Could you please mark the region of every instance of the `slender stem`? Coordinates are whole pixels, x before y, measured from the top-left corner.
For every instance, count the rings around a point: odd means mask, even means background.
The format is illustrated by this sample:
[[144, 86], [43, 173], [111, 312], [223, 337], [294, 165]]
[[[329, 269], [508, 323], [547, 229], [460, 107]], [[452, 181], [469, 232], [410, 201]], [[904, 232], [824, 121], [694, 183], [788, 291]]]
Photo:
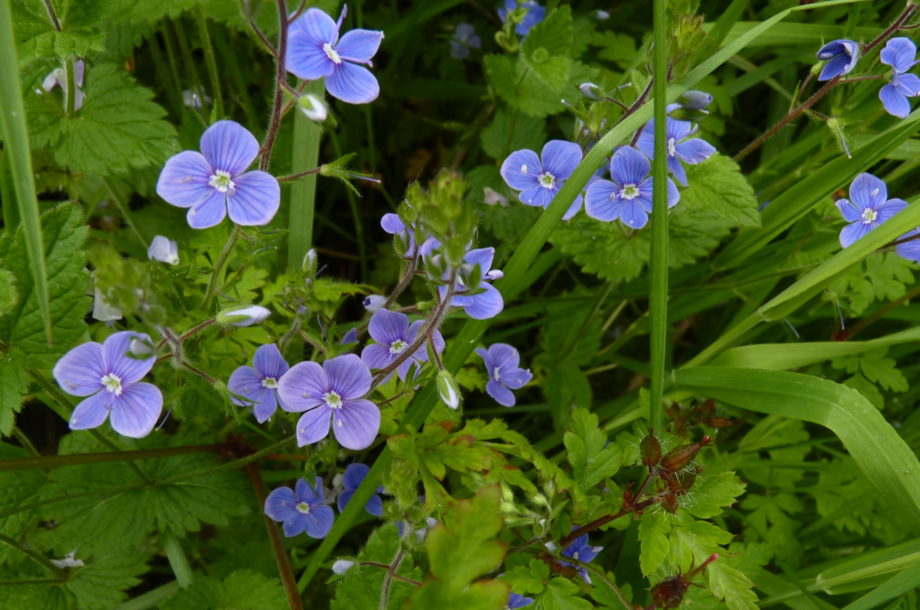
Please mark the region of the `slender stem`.
[[119, 211], [123, 219], [128, 226], [131, 232], [135, 237], [142, 248], [146, 251], [148, 244], [147, 240], [133, 221], [128, 208], [118, 195], [115, 192], [108, 180], [103, 179], [103, 183], [108, 191], [110, 198], [115, 204]]
[[[388, 570], [389, 571], [391, 569], [391, 565], [383, 563], [370, 561], [361, 561], [358, 565], [365, 566], [376, 567]], [[417, 586], [421, 586], [423, 583], [419, 581], [393, 573], [392, 578]]]
[[191, 566], [178, 538], [173, 534], [165, 534], [162, 539], [164, 550], [171, 568], [180, 587], [184, 588], [192, 584], [194, 580], [194, 575]]
[[203, 371], [195, 367], [188, 363], [183, 361], [181, 365], [189, 370], [207, 381], [212, 384], [216, 383], [217, 380], [209, 375]]
[[62, 31], [62, 27], [60, 22], [57, 16], [52, 3], [51, 0], [44, 0], [44, 4], [47, 12], [54, 28], [58, 31]]
[[216, 116], [223, 117], [224, 109], [221, 88], [221, 84], [214, 51], [208, 30], [206, 16], [203, 8], [200, 4], [196, 10], [195, 15], [198, 26], [208, 74], [211, 88], [211, 94], [214, 101], [214, 107]]
[[651, 274], [649, 301], [650, 319], [651, 386], [649, 400], [649, 422], [652, 429], [661, 429], [663, 417], [662, 406], [667, 346], [668, 256], [668, 214], [666, 124], [667, 50], [667, 23], [666, 0], [654, 0], [654, 117], [653, 203], [650, 270]]
[[394, 577], [405, 556], [405, 551], [400, 549], [389, 566], [383, 580], [379, 602], [378, 606], [379, 610], [387, 610], [389, 602], [391, 588]]
[[48, 570], [55, 576], [58, 582], [66, 581], [66, 573], [52, 563], [50, 559], [39, 553], [23, 545], [13, 538], [0, 533], [0, 542], [23, 553]]
[[279, 27], [279, 39], [278, 52], [276, 60], [276, 67], [275, 86], [273, 98], [272, 111], [268, 127], [261, 151], [260, 167], [261, 171], [267, 171], [270, 164], [272, 150], [279, 126], [281, 117], [283, 88], [280, 83], [286, 79], [285, 67], [287, 44], [287, 12], [285, 0], [277, 0]]
[[387, 309], [395, 302], [408, 287], [414, 278], [417, 267], [418, 256], [416, 247], [415, 251], [410, 259], [406, 268], [398, 283], [382, 308]]
[[203, 300], [201, 305], [201, 309], [206, 309], [210, 301], [216, 293], [222, 270], [228, 259], [240, 235], [240, 231], [239, 226], [235, 225], [223, 249], [220, 253], [212, 271], [208, 286]]
[[850, 327], [845, 331], [833, 337], [832, 340], [844, 341], [849, 339], [872, 323], [888, 314], [891, 311], [901, 306], [903, 303], [908, 301], [920, 294], [920, 285], [917, 285], [905, 294], [891, 302], [869, 316], [861, 320], [856, 324]]
[[[735, 161], [739, 161], [758, 148], [767, 140], [777, 133], [790, 122], [799, 116], [820, 100], [835, 86], [841, 82], [843, 75], [839, 75], [830, 80], [802, 104], [790, 110], [786, 116], [749, 144], [733, 157]], [[878, 36], [864, 47], [862, 52], [863, 56], [880, 44], [903, 25], [906, 20], [916, 11], [917, 6], [910, 2], [896, 20]], [[855, 77], [849, 81], [859, 79]]]
[[[35, 458], [40, 458], [42, 457], [39, 451], [37, 450], [28, 437], [18, 426], [13, 426], [12, 433], [13, 437]], [[4, 460], [0, 462], [0, 470], [2, 470], [2, 465], [7, 461]]]
[[160, 458], [199, 453], [217, 452], [227, 447], [225, 444], [216, 443], [140, 450], [99, 452], [11, 459], [0, 460], [0, 472], [17, 471], [33, 469], [44, 469], [48, 470], [63, 467], [75, 466], [100, 463], [129, 461], [156, 458]]
[[308, 170], [294, 174], [278, 177], [277, 180], [280, 183], [292, 181], [296, 180], [303, 177], [310, 176], [316, 174], [320, 172], [322, 168], [320, 167], [313, 168], [315, 169]]
[[69, 59], [64, 62], [66, 83], [65, 90], [65, 115], [69, 118], [74, 117], [76, 102], [76, 89], [75, 68], [73, 60]]
[[574, 530], [560, 540], [559, 543], [560, 548], [564, 548], [577, 538], [621, 517], [631, 513], [640, 511], [655, 503], [657, 501], [653, 498], [629, 506], [622, 509], [615, 513], [601, 517], [589, 523]]
[[255, 492], [259, 511], [263, 516], [279, 572], [291, 610], [303, 610], [303, 604], [293, 572], [288, 554], [284, 547], [284, 543], [278, 531], [277, 524], [262, 511], [266, 498], [266, 490], [258, 468], [254, 463], [249, 463], [245, 469]]
[[251, 17], [247, 16], [247, 20], [252, 30], [268, 52], [276, 59], [278, 58], [278, 52], [264, 33], [260, 29]]

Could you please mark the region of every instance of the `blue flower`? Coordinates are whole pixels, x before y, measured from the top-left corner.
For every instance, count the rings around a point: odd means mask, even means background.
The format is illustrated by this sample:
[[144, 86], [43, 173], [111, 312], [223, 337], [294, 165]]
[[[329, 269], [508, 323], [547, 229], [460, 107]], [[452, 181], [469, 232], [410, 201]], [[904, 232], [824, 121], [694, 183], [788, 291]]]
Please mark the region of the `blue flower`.
[[[521, 191], [519, 195], [521, 202], [527, 205], [546, 208], [581, 161], [582, 151], [578, 144], [561, 140], [551, 140], [543, 146], [540, 158], [534, 151], [527, 149], [518, 150], [511, 153], [502, 164], [500, 172], [506, 183], [514, 190]], [[569, 220], [580, 208], [583, 199], [580, 194], [575, 199], [562, 219]]]
[[526, 35], [532, 27], [541, 22], [545, 16], [546, 9], [534, 0], [505, 0], [505, 5], [503, 9], [498, 9], [498, 14], [503, 23], [506, 22], [509, 13], [520, 7], [526, 10], [522, 21], [517, 24], [515, 28], [516, 33], [522, 37]]
[[183, 151], [169, 159], [161, 172], [156, 187], [157, 194], [171, 205], [188, 209], [187, 220], [191, 228], [202, 229], [217, 226], [228, 214], [234, 223], [245, 226], [264, 225], [271, 221], [280, 206], [280, 188], [276, 178], [260, 170], [245, 171], [259, 154], [259, 145], [255, 137], [241, 125], [233, 121], [223, 120], [215, 123], [205, 131], [200, 140], [201, 153], [194, 151]]
[[430, 236], [421, 246], [416, 253], [415, 229], [405, 225], [397, 214], [393, 213], [386, 213], [381, 219], [380, 224], [384, 231], [394, 236], [405, 249], [403, 257], [410, 259], [419, 254], [425, 257], [430, 255], [432, 251], [439, 247], [441, 243], [436, 239]]
[[[364, 363], [372, 370], [385, 368], [395, 361], [415, 340], [419, 330], [424, 324], [424, 320], [418, 320], [410, 324], [408, 316], [402, 313], [379, 309], [371, 318], [368, 329], [371, 337], [376, 343], [368, 345], [363, 349], [361, 356]], [[419, 369], [428, 358], [427, 348], [423, 345], [413, 354], [401, 362], [396, 370], [400, 378], [405, 380], [411, 367]], [[435, 331], [432, 335], [434, 345], [438, 353], [443, 351], [445, 343], [439, 331]]]
[[818, 77], [818, 81], [826, 81], [847, 74], [853, 70], [860, 56], [859, 44], [851, 40], [843, 39], [838, 39], [825, 44], [817, 53], [818, 59], [826, 61]]
[[160, 416], [163, 399], [160, 390], [152, 384], [139, 381], [150, 371], [156, 360], [155, 353], [142, 358], [131, 350], [132, 343], [151, 344], [149, 335], [123, 330], [110, 336], [102, 343], [88, 342], [75, 347], [57, 361], [53, 370], [53, 376], [63, 390], [71, 395], [87, 397], [76, 406], [68, 426], [73, 430], [83, 430], [99, 427], [108, 417], [113, 429], [124, 436], [139, 438], [149, 434]]
[[511, 407], [515, 405], [515, 397], [511, 390], [519, 389], [528, 383], [533, 376], [529, 370], [520, 368], [520, 359], [518, 351], [512, 346], [502, 343], [497, 343], [490, 346], [488, 350], [481, 348], [476, 348], [476, 353], [483, 358], [489, 380], [486, 386], [487, 393], [502, 406]]
[[339, 39], [339, 33], [346, 11], [344, 7], [337, 23], [320, 9], [311, 8], [289, 26], [288, 47], [285, 66], [288, 71], [305, 80], [325, 79], [326, 90], [334, 97], [351, 104], [369, 103], [379, 96], [379, 86], [377, 80], [371, 72], [358, 64], [372, 65], [371, 60], [376, 53], [384, 36], [383, 32], [361, 29], [351, 30]]
[[892, 67], [893, 71], [891, 82], [883, 86], [879, 92], [879, 97], [886, 111], [893, 116], [904, 118], [910, 113], [910, 104], [906, 98], [920, 95], [920, 77], [912, 73], [907, 73], [916, 63], [916, 45], [910, 39], [903, 37], [890, 39], [880, 54], [880, 61]]
[[907, 202], [901, 199], [887, 199], [887, 186], [882, 180], [868, 173], [862, 173], [855, 178], [850, 187], [850, 199], [840, 199], [835, 202], [846, 221], [851, 223], [842, 229], [839, 236], [840, 244], [845, 248], [862, 238], [870, 231], [889, 219], [902, 210], [907, 207]]
[[505, 607], [508, 610], [513, 610], [531, 605], [534, 601], [534, 599], [529, 597], [523, 596], [512, 592], [510, 593], [508, 602]]
[[289, 367], [275, 344], [267, 344], [259, 347], [254, 354], [253, 367], [240, 366], [232, 373], [227, 386], [229, 391], [244, 398], [231, 395], [231, 401], [238, 406], [253, 406], [256, 418], [259, 423], [263, 423], [273, 415], [277, 408], [280, 399], [277, 390], [280, 378], [288, 371]]
[[[666, 124], [666, 136], [667, 166], [677, 182], [683, 186], [687, 185], [686, 173], [682, 162], [695, 165], [700, 163], [717, 151], [712, 145], [700, 138], [688, 138], [699, 129], [689, 121], [675, 119], [668, 117]], [[654, 118], [644, 127], [637, 142], [637, 147], [650, 158], [654, 159]]]
[[[635, 230], [644, 227], [652, 210], [653, 179], [649, 175], [651, 168], [648, 158], [633, 147], [620, 147], [613, 155], [610, 165], [611, 180], [598, 180], [588, 188], [585, 198], [585, 210], [587, 215], [598, 220], [609, 222], [618, 219]], [[667, 186], [668, 194], [668, 208], [673, 207], [679, 201], [679, 192], [669, 177]]]
[[[346, 506], [370, 470], [368, 466], [362, 463], [353, 463], [346, 468], [343, 478], [343, 489], [339, 494], [337, 498], [337, 506], [340, 513], [344, 511]], [[380, 517], [383, 511], [382, 500], [378, 494], [383, 492], [383, 487], [381, 486], [365, 505], [365, 510], [372, 515]]]
[[[589, 563], [605, 548], [601, 546], [590, 546], [587, 533], [577, 538], [563, 551], [562, 555], [579, 561], [583, 563]], [[592, 582], [585, 567], [576, 566], [578, 571], [586, 582], [590, 584]], [[561, 560], [562, 565], [573, 565], [571, 564]]]
[[920, 227], [901, 236], [898, 241], [905, 241], [896, 245], [896, 253], [905, 259], [920, 263]]
[[[470, 250], [464, 257], [464, 265], [472, 267], [478, 264], [481, 272], [481, 279], [478, 286], [465, 286], [459, 277], [456, 282], [455, 293], [451, 301], [452, 306], [462, 307], [467, 315], [475, 319], [489, 319], [499, 314], [503, 309], [504, 304], [502, 294], [488, 282], [501, 278], [504, 274], [499, 270], [493, 270], [492, 266], [495, 249], [490, 247]], [[446, 295], [447, 287], [442, 285], [439, 289], [439, 293], [442, 299]]]
[[264, 513], [273, 520], [283, 523], [283, 531], [288, 538], [303, 532], [313, 538], [320, 539], [325, 537], [332, 527], [334, 519], [333, 510], [325, 504], [321, 477], [316, 477], [314, 486], [309, 484], [302, 478], [297, 480], [294, 491], [288, 487], [281, 487], [273, 490], [266, 499], [264, 505]]
[[481, 49], [481, 38], [476, 34], [472, 24], [462, 22], [457, 24], [452, 38], [450, 41], [450, 56], [456, 59], [464, 59], [468, 57], [470, 48]]

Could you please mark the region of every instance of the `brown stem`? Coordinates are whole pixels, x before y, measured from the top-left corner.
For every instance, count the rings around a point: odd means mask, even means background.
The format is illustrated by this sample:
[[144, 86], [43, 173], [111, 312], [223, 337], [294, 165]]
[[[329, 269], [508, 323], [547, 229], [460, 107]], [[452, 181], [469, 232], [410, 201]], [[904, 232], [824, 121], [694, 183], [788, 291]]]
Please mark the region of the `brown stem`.
[[266, 490], [256, 463], [248, 463], [245, 469], [252, 485], [258, 501], [258, 511], [262, 513], [278, 568], [279, 572], [291, 610], [303, 610], [303, 603], [299, 593], [288, 554], [285, 549], [276, 523], [263, 513], [263, 508], [266, 497]]
[[260, 161], [260, 170], [268, 171], [272, 150], [279, 126], [281, 117], [283, 88], [281, 84], [285, 79], [285, 66], [287, 46], [287, 12], [285, 0], [277, 0], [277, 4], [279, 16], [279, 43], [276, 61], [276, 72], [272, 111], [269, 124], [262, 147], [262, 155]]
[[[358, 565], [365, 566], [376, 567], [388, 570], [388, 573], [391, 568], [392, 567], [388, 564], [370, 561], [361, 561]], [[393, 573], [391, 578], [417, 586], [420, 586], [424, 583], [413, 579]]]
[[206, 373], [195, 367], [191, 365], [186, 362], [182, 362], [181, 365], [207, 381], [212, 384], [216, 383], [217, 380]]
[[558, 541], [561, 548], [565, 548], [581, 535], [588, 533], [608, 523], [628, 514], [643, 510], [657, 501], [653, 498], [630, 506], [622, 509], [616, 513], [604, 516], [594, 520], [585, 525], [578, 528]]
[[387, 309], [395, 302], [408, 287], [411, 283], [417, 268], [418, 252], [416, 247], [407, 267], [399, 282], [387, 300], [382, 308]]
[[320, 172], [322, 168], [318, 167], [313, 169], [302, 172], [296, 174], [284, 176], [277, 178], [278, 183], [284, 182], [291, 181], [310, 175], [315, 174]]

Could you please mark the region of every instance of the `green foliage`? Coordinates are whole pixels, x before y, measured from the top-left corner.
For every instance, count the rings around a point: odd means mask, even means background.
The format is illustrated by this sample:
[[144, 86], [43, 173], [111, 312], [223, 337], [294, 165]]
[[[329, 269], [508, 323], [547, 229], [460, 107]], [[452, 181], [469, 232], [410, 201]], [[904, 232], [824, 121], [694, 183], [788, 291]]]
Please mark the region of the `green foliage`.
[[203, 608], [211, 608], [217, 610], [271, 610], [285, 606], [287, 601], [280, 582], [276, 579], [271, 579], [250, 570], [236, 570], [222, 578], [210, 576], [197, 579], [192, 585], [182, 590], [161, 606], [165, 610], [191, 610]]
[[87, 68], [85, 78], [85, 102], [72, 119], [65, 115], [56, 94], [31, 97], [27, 109], [30, 119], [30, 131], [34, 148], [51, 152], [56, 163], [72, 171], [105, 176], [163, 163], [176, 148], [176, 130], [164, 120], [165, 110], [152, 100], [152, 92], [136, 83], [118, 67], [112, 64], [101, 64]]
[[892, 252], [875, 254], [868, 257], [831, 283], [828, 288], [831, 297], [845, 304], [847, 312], [853, 315], [862, 315], [869, 306], [878, 301], [886, 301], [898, 299], [905, 294], [909, 286], [914, 283], [913, 263]]
[[573, 412], [571, 419], [571, 429], [564, 434], [564, 443], [567, 450], [567, 460], [572, 467], [573, 479], [587, 492], [603, 480], [614, 475], [622, 464], [623, 458], [622, 452], [618, 445], [608, 443], [606, 435], [600, 430], [598, 417], [584, 409], [578, 409]]
[[336, 583], [335, 596], [331, 606], [332, 610], [349, 610], [355, 608], [368, 608], [381, 607], [381, 600], [386, 596], [387, 601], [385, 608], [401, 608], [406, 600], [414, 590], [412, 586], [401, 580], [388, 578], [386, 569], [374, 566], [363, 566], [359, 562], [373, 562], [386, 565], [396, 564], [395, 574], [416, 580], [420, 578], [421, 572], [414, 564], [413, 556], [404, 549], [397, 528], [394, 524], [386, 524], [374, 530], [364, 547], [356, 558], [357, 563], [348, 570], [342, 579]]

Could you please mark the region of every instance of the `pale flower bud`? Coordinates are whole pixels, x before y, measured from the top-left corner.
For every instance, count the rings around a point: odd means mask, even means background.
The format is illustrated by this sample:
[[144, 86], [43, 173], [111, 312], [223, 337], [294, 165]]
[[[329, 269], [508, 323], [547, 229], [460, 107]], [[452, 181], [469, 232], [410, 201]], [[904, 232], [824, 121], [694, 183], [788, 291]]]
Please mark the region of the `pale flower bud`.
[[176, 266], [179, 262], [178, 250], [176, 242], [161, 235], [156, 235], [151, 242], [147, 252], [149, 259], [154, 260]]
[[264, 307], [255, 305], [250, 306], [231, 308], [218, 313], [215, 320], [220, 324], [240, 327], [249, 326], [262, 322], [271, 314], [270, 310]]

